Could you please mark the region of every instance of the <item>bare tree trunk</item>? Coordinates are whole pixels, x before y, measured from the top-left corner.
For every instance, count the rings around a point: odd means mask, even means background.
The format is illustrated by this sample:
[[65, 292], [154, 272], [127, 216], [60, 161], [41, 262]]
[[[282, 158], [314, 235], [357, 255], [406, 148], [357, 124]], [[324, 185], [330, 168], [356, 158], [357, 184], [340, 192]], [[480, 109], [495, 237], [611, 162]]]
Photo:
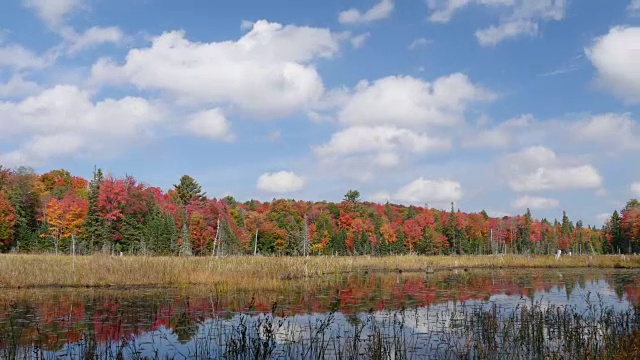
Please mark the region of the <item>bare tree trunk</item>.
[[257, 254], [257, 245], [258, 235], [258, 231], [259, 229], [257, 225], [256, 227], [255, 237], [254, 246], [254, 254], [252, 255], [256, 256]]

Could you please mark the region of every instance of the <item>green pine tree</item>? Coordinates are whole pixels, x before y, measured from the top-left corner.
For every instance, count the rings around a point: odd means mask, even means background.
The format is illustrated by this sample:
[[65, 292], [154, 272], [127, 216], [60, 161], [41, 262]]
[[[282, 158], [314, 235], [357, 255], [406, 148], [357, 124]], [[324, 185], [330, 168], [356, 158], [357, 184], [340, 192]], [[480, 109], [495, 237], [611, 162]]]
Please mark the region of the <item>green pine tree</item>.
[[89, 202], [87, 216], [85, 222], [85, 241], [88, 245], [89, 252], [93, 252], [104, 248], [110, 245], [110, 241], [109, 230], [103, 217], [101, 216], [98, 205], [99, 194], [101, 185], [104, 179], [103, 173], [101, 169], [96, 169], [94, 172], [92, 181], [89, 183], [88, 202]]

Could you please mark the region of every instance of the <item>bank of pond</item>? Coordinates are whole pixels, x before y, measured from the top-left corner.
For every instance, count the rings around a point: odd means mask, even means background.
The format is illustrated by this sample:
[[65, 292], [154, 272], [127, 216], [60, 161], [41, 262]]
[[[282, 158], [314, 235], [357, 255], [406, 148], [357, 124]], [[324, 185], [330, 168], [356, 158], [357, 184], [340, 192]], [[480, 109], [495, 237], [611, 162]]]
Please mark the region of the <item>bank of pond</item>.
[[544, 358], [583, 359], [638, 358], [640, 349], [640, 269], [583, 269], [463, 269], [430, 273], [370, 272], [339, 273], [315, 279], [293, 279], [272, 290], [233, 287], [223, 282], [204, 287], [163, 288], [143, 287], [111, 289], [6, 289], [0, 292], [0, 357], [10, 359], [90, 358], [95, 359], [268, 359], [275, 358], [312, 359], [420, 359], [424, 358], [533, 359]]

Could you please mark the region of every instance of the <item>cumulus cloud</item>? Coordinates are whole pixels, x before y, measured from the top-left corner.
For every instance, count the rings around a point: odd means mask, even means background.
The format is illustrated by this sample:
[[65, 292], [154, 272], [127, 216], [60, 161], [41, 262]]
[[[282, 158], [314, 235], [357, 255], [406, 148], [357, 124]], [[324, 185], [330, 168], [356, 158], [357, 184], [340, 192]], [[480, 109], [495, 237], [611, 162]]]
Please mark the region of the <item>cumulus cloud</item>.
[[158, 90], [174, 96], [182, 102], [214, 105], [227, 104], [258, 117], [266, 118], [283, 116], [305, 108], [317, 101], [324, 93], [323, 83], [313, 64], [317, 58], [332, 58], [339, 50], [341, 38], [327, 29], [307, 27], [287, 26], [260, 20], [254, 23], [252, 30], [236, 41], [213, 42], [209, 43], [193, 42], [187, 39], [182, 31], [168, 32], [154, 38], [149, 47], [130, 50], [123, 64], [118, 64], [112, 60], [102, 59], [92, 67], [91, 76], [93, 84], [131, 84], [142, 90]]
[[458, 11], [470, 5], [486, 6], [498, 9], [502, 12], [499, 24], [483, 29], [476, 30], [476, 37], [479, 43], [484, 46], [494, 46], [505, 40], [527, 35], [531, 36], [538, 33], [539, 23], [543, 21], [558, 21], [563, 19], [568, 4], [568, 0], [428, 0], [428, 5], [432, 12], [429, 18], [431, 22], [442, 23], [448, 23]]
[[516, 209], [524, 209], [528, 208], [533, 209], [544, 209], [557, 208], [560, 204], [558, 200], [550, 198], [541, 197], [521, 196], [512, 203], [512, 207]]
[[627, 10], [633, 15], [639, 14], [640, 12], [640, 0], [631, 0], [630, 4], [628, 5]]
[[416, 156], [449, 150], [452, 146], [450, 139], [431, 136], [427, 133], [390, 126], [352, 126], [333, 134], [328, 143], [313, 148], [314, 153], [320, 160], [319, 164], [325, 168], [359, 182], [364, 182], [372, 180], [377, 172], [400, 167], [403, 164], [408, 162], [412, 156]]
[[493, 93], [471, 82], [465, 75], [457, 73], [439, 78], [431, 82], [409, 76], [389, 76], [372, 82], [362, 81], [350, 90], [335, 91], [331, 101], [327, 101], [326, 109], [335, 109], [335, 119], [341, 127], [327, 143], [313, 148], [322, 166], [356, 181], [364, 182], [373, 179], [378, 171], [406, 166], [419, 156], [440, 151], [448, 151], [453, 147], [449, 135], [439, 135], [446, 129], [452, 129], [454, 125], [463, 123], [465, 113], [472, 103], [491, 100], [496, 97]]
[[609, 113], [605, 114], [599, 114], [578, 122], [571, 126], [570, 132], [574, 135], [576, 140], [588, 143], [592, 146], [595, 144], [603, 145], [607, 151], [611, 151], [640, 150], [640, 126], [631, 118], [630, 114], [624, 114]]
[[359, 10], [354, 8], [344, 11], [339, 14], [339, 22], [343, 24], [352, 24], [367, 23], [383, 19], [388, 18], [394, 9], [394, 5], [392, 0], [381, 0], [381, 1], [365, 12], [363, 13]]
[[256, 185], [259, 190], [271, 193], [283, 194], [300, 191], [304, 187], [305, 181], [303, 178], [290, 171], [281, 171], [273, 173], [265, 173], [259, 176]]
[[108, 43], [119, 44], [124, 40], [125, 36], [121, 30], [117, 27], [91, 27], [84, 32], [79, 34], [74, 31], [70, 31], [66, 32], [65, 39], [69, 43], [67, 51], [72, 54], [88, 49], [101, 44]]
[[632, 183], [630, 187], [631, 192], [636, 196], [640, 196], [640, 182], [634, 182], [636, 183]]
[[214, 140], [218, 140], [230, 142], [234, 140], [235, 136], [231, 131], [231, 126], [221, 109], [215, 108], [216, 109], [207, 110], [199, 112], [191, 116], [191, 117], [186, 125], [187, 130], [192, 134], [198, 136]]
[[44, 68], [49, 63], [46, 59], [38, 55], [32, 51], [20, 45], [10, 44], [3, 45], [1, 40], [0, 42], [0, 68], [5, 67], [12, 68], [17, 70], [28, 69], [33, 69]]
[[405, 150], [414, 153], [424, 153], [429, 151], [446, 150], [451, 147], [451, 143], [448, 139], [444, 139], [431, 137], [424, 133], [417, 133], [407, 129], [403, 129], [390, 126], [377, 126], [373, 127], [359, 126], [354, 126], [333, 134], [330, 141], [327, 144], [314, 148], [315, 153], [321, 156], [339, 156], [357, 153], [381, 152], [382, 153], [394, 152], [398, 150]]
[[452, 125], [460, 121], [469, 104], [475, 101], [484, 101], [492, 99], [496, 96], [489, 91], [471, 82], [464, 74], [458, 73], [439, 78], [431, 83], [409, 76], [391, 76], [380, 79], [372, 83], [365, 81], [359, 83], [352, 94], [338, 112], [338, 121], [348, 125], [389, 125], [412, 128], [423, 128], [433, 125]]
[[612, 92], [616, 96], [629, 103], [640, 103], [640, 47], [636, 44], [640, 43], [640, 27], [623, 27], [619, 26], [611, 29], [608, 34], [596, 39], [591, 47], [585, 50], [586, 55], [596, 69], [598, 74], [598, 81], [600, 85]]
[[509, 186], [515, 191], [520, 192], [550, 190], [597, 189], [602, 186], [603, 180], [596, 168], [588, 164], [577, 164], [569, 159], [560, 158], [550, 149], [540, 146], [534, 146], [506, 156], [502, 165], [507, 174]]
[[462, 198], [462, 192], [460, 182], [449, 180], [441, 180], [426, 179], [421, 177], [398, 189], [393, 196], [393, 200], [411, 204], [423, 204], [428, 203], [445, 204], [449, 202], [456, 202]]
[[106, 153], [115, 151], [127, 142], [147, 135], [150, 126], [162, 118], [162, 113], [156, 105], [142, 98], [132, 97], [94, 101], [89, 93], [74, 86], [64, 86], [60, 85], [20, 101], [0, 102], [0, 137], [6, 138], [27, 137], [20, 148], [1, 155], [0, 159], [8, 165], [37, 164], [54, 157], [74, 155], [80, 153]]
[[19, 98], [36, 93], [40, 91], [40, 87], [37, 83], [30, 81], [24, 79], [21, 75], [15, 74], [5, 83], [0, 83], [0, 99], [11, 98]]

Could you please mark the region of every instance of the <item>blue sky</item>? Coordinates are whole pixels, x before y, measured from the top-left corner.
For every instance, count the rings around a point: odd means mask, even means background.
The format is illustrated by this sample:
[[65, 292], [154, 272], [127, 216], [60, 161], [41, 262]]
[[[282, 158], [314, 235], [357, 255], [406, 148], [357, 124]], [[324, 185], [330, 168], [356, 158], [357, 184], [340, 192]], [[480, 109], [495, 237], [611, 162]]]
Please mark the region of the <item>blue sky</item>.
[[94, 164], [117, 177], [129, 174], [148, 184], [169, 188], [184, 173], [196, 178], [210, 196], [234, 195], [238, 200], [284, 198], [339, 201], [348, 188], [359, 188], [365, 200], [445, 207], [453, 200], [464, 211], [486, 210], [492, 215], [520, 214], [529, 206], [536, 217], [559, 217], [564, 209], [573, 218], [600, 225], [606, 215], [640, 193], [640, 1], [634, 0], [379, 0], [273, 1], [47, 0], [11, 0], [0, 5], [0, 164], [10, 167], [29, 165], [41, 172], [60, 167], [89, 178]]

